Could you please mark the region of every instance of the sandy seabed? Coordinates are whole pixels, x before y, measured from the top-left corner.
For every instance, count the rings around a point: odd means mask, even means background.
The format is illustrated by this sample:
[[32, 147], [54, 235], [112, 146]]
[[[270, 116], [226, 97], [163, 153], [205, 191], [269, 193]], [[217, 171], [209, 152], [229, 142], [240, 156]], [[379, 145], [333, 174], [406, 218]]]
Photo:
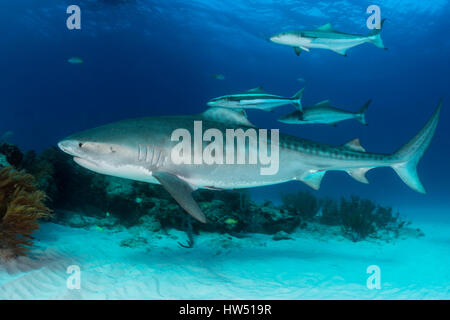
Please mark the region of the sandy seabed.
[[[36, 235], [36, 245], [29, 256], [2, 263], [0, 267], [0, 299], [450, 299], [450, 220], [440, 224], [435, 220], [423, 220], [415, 225], [424, 231], [425, 237], [394, 241], [389, 243], [373, 241], [352, 242], [340, 236], [319, 236], [300, 230], [292, 236], [294, 240], [273, 241], [268, 235], [254, 235], [240, 239], [225, 235], [203, 233], [196, 237], [196, 243], [194, 249], [184, 249], [176, 243], [186, 239], [184, 232], [172, 231], [167, 234], [144, 233], [139, 235], [147, 241], [134, 248], [121, 246], [125, 240], [139, 236], [127, 230], [116, 232], [76, 229], [50, 223], [43, 224], [41, 229]], [[381, 289], [368, 289], [367, 284], [367, 268], [373, 265], [380, 267]], [[68, 288], [67, 283], [72, 274], [67, 273], [69, 266], [78, 266], [80, 270], [80, 290]]]

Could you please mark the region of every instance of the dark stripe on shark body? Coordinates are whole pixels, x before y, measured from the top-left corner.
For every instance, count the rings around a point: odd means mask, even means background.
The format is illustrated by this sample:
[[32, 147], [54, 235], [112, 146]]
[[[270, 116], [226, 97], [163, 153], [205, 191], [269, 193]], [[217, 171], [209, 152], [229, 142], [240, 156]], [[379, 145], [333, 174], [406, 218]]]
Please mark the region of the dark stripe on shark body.
[[324, 156], [335, 159], [350, 160], [356, 160], [360, 159], [369, 160], [369, 159], [382, 161], [388, 159], [390, 155], [367, 153], [358, 151], [354, 151], [341, 146], [331, 146], [322, 144], [318, 144], [307, 141], [300, 141], [296, 139], [288, 138], [284, 138], [280, 143], [280, 147], [291, 150], [309, 154], [314, 155]]

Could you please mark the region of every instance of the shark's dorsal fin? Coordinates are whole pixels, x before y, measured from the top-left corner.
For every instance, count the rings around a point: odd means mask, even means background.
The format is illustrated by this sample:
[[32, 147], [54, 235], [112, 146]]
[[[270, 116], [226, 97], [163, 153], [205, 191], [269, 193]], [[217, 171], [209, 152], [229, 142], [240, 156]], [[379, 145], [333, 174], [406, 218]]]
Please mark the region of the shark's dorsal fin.
[[321, 107], [330, 106], [330, 102], [329, 100], [326, 100], [322, 101], [314, 105], [313, 107]]
[[317, 28], [317, 30], [324, 31], [334, 31], [333, 27], [332, 27], [331, 23], [328, 23], [322, 26]]
[[366, 152], [366, 151], [362, 146], [359, 139], [357, 138], [345, 144], [344, 147], [355, 151]]
[[297, 180], [301, 181], [312, 188], [316, 190], [320, 189], [321, 182], [326, 172], [327, 171], [313, 171], [301, 177], [297, 178]]
[[259, 87], [251, 89], [246, 91], [245, 93], [256, 94], [264, 94], [266, 93], [262, 87], [260, 85]]
[[197, 203], [192, 196], [192, 192], [196, 189], [185, 181], [176, 176], [166, 172], [154, 172], [153, 175], [160, 183], [172, 196], [183, 209], [185, 210], [193, 217], [197, 220], [203, 223], [206, 223], [206, 218]]
[[373, 168], [357, 168], [359, 169], [349, 170], [348, 169], [347, 173], [356, 180], [363, 183], [368, 184], [369, 182], [366, 177], [365, 175], [368, 171], [372, 169]]
[[203, 118], [214, 121], [219, 122], [242, 126], [254, 127], [254, 125], [247, 119], [247, 115], [244, 109], [239, 109], [215, 108], [211, 108], [202, 113]]

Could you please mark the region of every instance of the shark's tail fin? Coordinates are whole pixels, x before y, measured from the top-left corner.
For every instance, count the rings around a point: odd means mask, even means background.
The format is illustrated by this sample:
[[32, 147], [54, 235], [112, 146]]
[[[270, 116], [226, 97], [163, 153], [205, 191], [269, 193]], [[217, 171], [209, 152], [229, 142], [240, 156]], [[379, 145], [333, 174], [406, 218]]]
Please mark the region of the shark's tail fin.
[[413, 139], [400, 149], [393, 155], [394, 159], [399, 160], [399, 162], [391, 166], [405, 183], [414, 190], [423, 193], [427, 193], [419, 178], [417, 172], [417, 166], [420, 160], [427, 149], [434, 135], [438, 123], [442, 105], [442, 99], [432, 117], [425, 126]]
[[301, 102], [305, 88], [303, 88], [298, 92], [290, 99], [292, 100], [291, 102], [299, 111], [303, 111], [302, 102]]
[[366, 119], [366, 112], [368, 108], [372, 101], [370, 98], [364, 105], [356, 114], [356, 120], [357, 120], [364, 125], [368, 125]]
[[381, 37], [381, 33], [383, 25], [386, 19], [381, 20], [380, 29], [374, 29], [374, 30], [368, 37], [369, 42], [370, 42], [379, 48], [386, 49], [387, 49], [384, 45], [383, 41]]

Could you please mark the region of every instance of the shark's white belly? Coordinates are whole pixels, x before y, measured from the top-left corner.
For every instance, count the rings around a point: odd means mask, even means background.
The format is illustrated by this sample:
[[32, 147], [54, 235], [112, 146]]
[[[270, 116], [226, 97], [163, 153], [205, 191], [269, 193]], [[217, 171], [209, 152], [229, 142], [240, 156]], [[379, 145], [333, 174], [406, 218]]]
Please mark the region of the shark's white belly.
[[335, 50], [339, 50], [348, 49], [359, 45], [363, 43], [367, 42], [367, 38], [344, 39], [322, 39], [318, 38], [320, 39], [313, 39], [308, 46], [309, 48], [328, 49]]

